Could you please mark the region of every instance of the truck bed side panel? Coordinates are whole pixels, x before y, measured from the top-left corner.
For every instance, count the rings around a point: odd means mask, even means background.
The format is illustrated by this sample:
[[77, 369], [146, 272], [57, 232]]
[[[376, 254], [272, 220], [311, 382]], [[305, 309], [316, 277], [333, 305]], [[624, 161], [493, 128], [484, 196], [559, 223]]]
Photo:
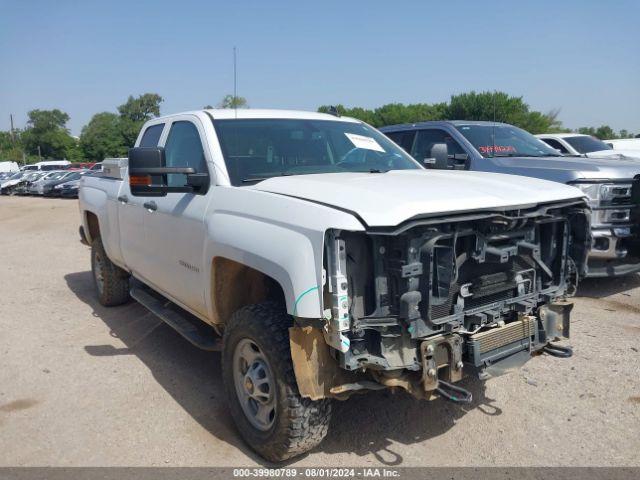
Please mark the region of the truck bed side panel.
[[[124, 267], [124, 261], [120, 247], [120, 233], [118, 221], [118, 204], [117, 200], [123, 181], [105, 177], [86, 177], [82, 179], [79, 195], [79, 202], [84, 228], [88, 236], [90, 231], [87, 222], [87, 211], [95, 214], [98, 219], [102, 241], [109, 258], [118, 265]], [[94, 240], [89, 237], [89, 241]]]

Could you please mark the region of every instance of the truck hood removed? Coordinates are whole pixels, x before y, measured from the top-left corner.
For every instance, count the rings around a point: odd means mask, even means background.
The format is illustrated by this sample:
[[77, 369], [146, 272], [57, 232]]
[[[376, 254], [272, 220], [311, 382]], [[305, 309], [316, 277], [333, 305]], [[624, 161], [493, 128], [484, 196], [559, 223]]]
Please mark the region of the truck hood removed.
[[424, 170], [395, 170], [384, 173], [330, 173], [276, 177], [265, 180], [249, 188], [272, 193], [285, 195], [324, 204], [357, 214], [369, 227], [395, 226], [413, 217], [470, 211], [510, 209], [516, 207], [528, 207], [543, 203], [584, 197], [582, 192], [576, 188], [553, 182], [530, 178], [481, 172]]

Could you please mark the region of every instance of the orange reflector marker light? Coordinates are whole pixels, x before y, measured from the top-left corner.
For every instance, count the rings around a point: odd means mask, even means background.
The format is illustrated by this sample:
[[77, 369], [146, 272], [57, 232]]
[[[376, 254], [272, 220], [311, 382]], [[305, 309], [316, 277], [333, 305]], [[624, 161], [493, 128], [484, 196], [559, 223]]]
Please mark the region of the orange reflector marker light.
[[133, 175], [129, 177], [130, 183], [130, 185], [137, 186], [150, 186], [151, 184], [151, 176], [147, 175]]

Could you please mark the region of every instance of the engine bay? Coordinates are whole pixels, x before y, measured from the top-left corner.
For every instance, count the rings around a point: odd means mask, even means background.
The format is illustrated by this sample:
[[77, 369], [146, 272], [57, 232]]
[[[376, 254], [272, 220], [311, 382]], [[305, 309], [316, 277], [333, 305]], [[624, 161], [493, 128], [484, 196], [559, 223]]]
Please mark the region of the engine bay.
[[480, 372], [494, 363], [518, 352], [539, 350], [555, 337], [568, 335], [568, 315], [570, 307], [562, 304], [563, 299], [575, 292], [579, 278], [586, 273], [586, 261], [591, 241], [589, 230], [589, 208], [580, 200], [523, 209], [497, 212], [474, 212], [441, 218], [418, 218], [392, 229], [370, 229], [365, 232], [329, 231], [325, 243], [324, 336], [341, 368], [353, 372], [370, 371], [378, 381], [396, 383], [398, 372], [416, 372], [425, 389], [436, 388], [438, 378], [458, 381], [464, 366]]

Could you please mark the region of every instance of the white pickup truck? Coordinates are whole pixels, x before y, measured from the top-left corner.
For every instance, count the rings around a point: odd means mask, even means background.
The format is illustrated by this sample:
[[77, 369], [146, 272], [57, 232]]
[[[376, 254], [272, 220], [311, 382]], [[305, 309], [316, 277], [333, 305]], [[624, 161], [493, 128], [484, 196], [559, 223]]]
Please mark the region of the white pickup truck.
[[327, 433], [332, 398], [344, 399], [355, 392], [398, 387], [422, 399], [443, 397], [453, 401], [472, 402], [471, 393], [455, 383], [467, 375], [484, 379], [541, 351], [568, 357], [570, 349], [550, 342], [568, 335], [571, 304], [566, 301], [583, 272], [590, 243], [588, 207], [580, 190], [551, 181], [481, 172], [427, 170], [377, 130], [357, 120], [318, 113], [268, 110], [205, 110], [156, 118], [145, 124], [127, 160], [105, 162], [102, 176], [83, 177], [80, 189], [81, 237], [92, 249], [92, 268], [99, 301], [106, 306], [121, 305], [133, 297], [202, 349], [222, 350], [223, 379], [231, 415], [246, 443], [268, 460], [279, 462], [315, 447]]

